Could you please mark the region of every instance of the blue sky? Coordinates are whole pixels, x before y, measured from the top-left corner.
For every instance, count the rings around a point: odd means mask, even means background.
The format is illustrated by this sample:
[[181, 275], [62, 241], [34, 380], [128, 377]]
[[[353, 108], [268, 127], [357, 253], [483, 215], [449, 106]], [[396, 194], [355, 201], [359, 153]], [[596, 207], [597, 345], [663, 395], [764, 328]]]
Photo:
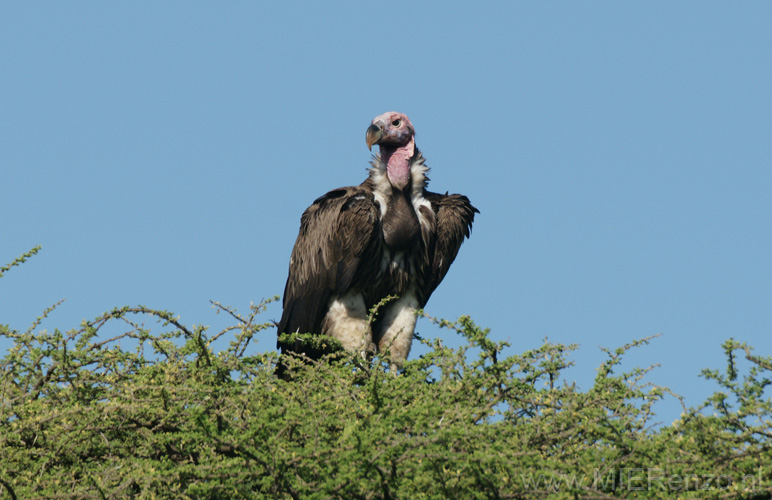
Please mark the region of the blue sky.
[[[184, 323], [220, 326], [225, 321], [210, 308], [210, 298], [245, 311], [250, 302], [281, 293], [301, 213], [315, 198], [333, 188], [362, 182], [369, 159], [363, 136], [371, 118], [390, 109], [407, 113], [417, 130], [416, 140], [431, 165], [432, 190], [466, 193], [481, 212], [454, 266], [427, 306], [428, 314], [452, 319], [467, 313], [518, 352], [550, 341], [580, 344], [570, 376], [587, 389], [603, 356], [597, 346], [615, 347], [655, 333], [663, 335], [629, 357], [628, 366], [660, 364], [649, 380], [669, 386], [695, 406], [716, 388], [697, 376], [703, 367], [724, 367], [720, 343], [731, 336], [753, 345], [759, 354], [772, 355], [772, 50], [772, 4], [765, 2], [722, 3], [494, 2], [452, 6], [426, 2], [299, 2], [125, 2], [6, 2], [0, 9], [0, 261], [6, 263], [36, 244], [42, 253], [0, 279], [0, 322], [22, 330], [55, 301], [67, 299], [40, 327], [67, 330], [115, 306], [140, 304], [177, 312]], [[674, 400], [659, 406], [660, 420], [669, 424], [680, 412]], [[447, 335], [421, 319], [417, 330], [425, 336]], [[274, 349], [272, 332], [259, 347]], [[277, 305], [265, 317], [279, 319]]]

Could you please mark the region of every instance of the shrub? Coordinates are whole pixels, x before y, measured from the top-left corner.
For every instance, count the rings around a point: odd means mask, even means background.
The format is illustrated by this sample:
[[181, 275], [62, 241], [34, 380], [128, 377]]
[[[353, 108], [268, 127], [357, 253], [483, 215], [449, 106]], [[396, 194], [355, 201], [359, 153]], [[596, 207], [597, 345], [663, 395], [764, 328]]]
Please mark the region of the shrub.
[[[267, 302], [253, 305], [246, 315], [216, 303], [217, 310], [232, 317], [233, 325], [211, 335], [204, 326], [186, 327], [171, 313], [142, 306], [117, 308], [69, 332], [37, 330], [41, 318], [23, 333], [0, 325], [0, 334], [14, 341], [0, 364], [0, 498], [221, 498], [340, 499], [649, 498], [772, 498], [772, 455], [770, 445], [772, 408], [763, 391], [770, 383], [771, 358], [754, 356], [748, 346], [731, 340], [723, 345], [730, 363], [724, 373], [707, 369], [703, 374], [723, 388], [701, 408], [687, 410], [672, 426], [652, 428], [653, 406], [668, 390], [645, 382], [646, 368], [618, 373], [624, 353], [649, 342], [646, 338], [609, 351], [590, 390], [582, 391], [561, 377], [575, 346], [548, 343], [537, 349], [514, 355], [506, 342], [495, 342], [466, 315], [455, 322], [434, 321], [467, 342], [460, 348], [447, 348], [440, 339], [422, 340], [430, 352], [406, 363], [399, 377], [389, 373], [388, 353], [368, 360], [343, 352], [333, 352], [320, 361], [288, 359], [294, 378], [288, 382], [275, 376], [276, 352], [256, 353], [248, 347], [262, 336], [273, 337], [273, 325], [258, 319]], [[749, 372], [741, 377], [735, 361], [738, 354], [752, 362]], [[0, 270], [5, 273], [29, 253]]]

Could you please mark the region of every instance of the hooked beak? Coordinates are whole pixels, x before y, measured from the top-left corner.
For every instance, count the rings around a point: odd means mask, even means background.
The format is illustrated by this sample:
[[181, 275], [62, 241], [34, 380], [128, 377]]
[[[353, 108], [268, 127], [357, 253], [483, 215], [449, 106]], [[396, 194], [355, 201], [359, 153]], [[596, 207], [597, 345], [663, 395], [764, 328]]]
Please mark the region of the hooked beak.
[[382, 128], [374, 124], [373, 124], [367, 129], [366, 136], [366, 142], [369, 150], [372, 150], [372, 146], [379, 143], [382, 138], [384, 134]]

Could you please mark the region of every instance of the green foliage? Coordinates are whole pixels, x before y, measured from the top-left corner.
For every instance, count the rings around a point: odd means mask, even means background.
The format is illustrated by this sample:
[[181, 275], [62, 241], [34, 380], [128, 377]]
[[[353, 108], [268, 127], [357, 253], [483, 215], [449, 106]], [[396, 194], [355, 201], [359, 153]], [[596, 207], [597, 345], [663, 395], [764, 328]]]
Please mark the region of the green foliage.
[[1, 277], [12, 268], [21, 264], [27, 261], [31, 257], [35, 255], [40, 251], [41, 247], [40, 245], [34, 247], [17, 258], [9, 264], [0, 267], [0, 277]]
[[[705, 370], [704, 375], [722, 387], [702, 408], [685, 410], [681, 419], [667, 427], [653, 427], [653, 406], [669, 391], [644, 382], [648, 369], [621, 370], [625, 353], [649, 342], [647, 338], [608, 352], [591, 389], [583, 391], [562, 379], [574, 347], [552, 343], [515, 355], [507, 343], [494, 341], [466, 315], [453, 322], [432, 320], [466, 342], [461, 348], [449, 348], [439, 339], [419, 340], [430, 348], [424, 356], [408, 361], [399, 377], [390, 373], [388, 355], [366, 359], [339, 351], [320, 361], [287, 358], [294, 377], [290, 383], [275, 376], [276, 352], [255, 354], [254, 342], [275, 340], [272, 324], [258, 321], [265, 302], [251, 306], [247, 315], [216, 303], [215, 308], [233, 319], [233, 325], [212, 335], [205, 326], [186, 327], [171, 313], [141, 306], [117, 308], [68, 332], [35, 331], [40, 320], [24, 333], [0, 325], [0, 333], [14, 342], [0, 363], [0, 498], [127, 498], [432, 499], [771, 498], [772, 458], [770, 447], [772, 408], [763, 390], [770, 384], [771, 358], [752, 355], [750, 347], [730, 340], [724, 346], [730, 364], [725, 373]], [[751, 366], [743, 376], [737, 363], [738, 354]]]

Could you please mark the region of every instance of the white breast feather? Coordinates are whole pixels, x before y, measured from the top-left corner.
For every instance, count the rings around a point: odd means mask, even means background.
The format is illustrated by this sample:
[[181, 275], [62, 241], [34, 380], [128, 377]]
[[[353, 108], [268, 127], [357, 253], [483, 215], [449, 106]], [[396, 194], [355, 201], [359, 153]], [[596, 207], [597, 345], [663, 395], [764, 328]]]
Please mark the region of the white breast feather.
[[373, 193], [376, 200], [379, 204], [381, 213], [381, 217], [385, 216], [388, 205], [388, 201], [391, 196], [391, 185], [387, 173], [387, 167], [385, 163], [381, 161], [380, 156], [375, 156], [371, 162], [370, 177], [374, 184], [374, 189]]

